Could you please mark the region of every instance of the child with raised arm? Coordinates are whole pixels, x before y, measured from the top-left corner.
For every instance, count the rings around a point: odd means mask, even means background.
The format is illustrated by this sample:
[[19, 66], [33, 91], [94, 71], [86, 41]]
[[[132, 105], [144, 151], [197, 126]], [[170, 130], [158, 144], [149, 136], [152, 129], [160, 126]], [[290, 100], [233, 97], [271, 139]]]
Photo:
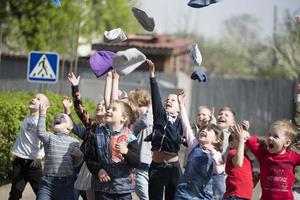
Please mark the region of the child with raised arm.
[[50, 105], [42, 103], [44, 104], [40, 104], [40, 109], [38, 125], [38, 135], [44, 145], [45, 149], [45, 153], [44, 176], [43, 176], [40, 184], [40, 188], [37, 195], [37, 200], [49, 200], [54, 199], [69, 200], [73, 200], [73, 192], [75, 179], [74, 172], [74, 167], [80, 165], [83, 159], [83, 155], [79, 148], [80, 145], [78, 140], [69, 136], [69, 134], [73, 128], [73, 124], [70, 118], [65, 114], [58, 114], [54, 117], [53, 122], [53, 129], [54, 133], [46, 132], [46, 112]]
[[223, 198], [225, 200], [252, 200], [252, 194], [254, 185], [253, 182], [252, 161], [248, 157], [246, 153], [245, 144], [246, 139], [249, 137], [249, 133], [241, 128], [245, 126], [248, 131], [248, 123], [244, 120], [243, 126], [237, 125], [231, 127], [231, 134], [229, 137], [229, 141], [230, 151], [229, 151], [226, 163], [225, 171], [227, 175], [226, 180], [226, 191]]
[[21, 124], [20, 133], [12, 149], [12, 155], [16, 156], [13, 162], [12, 181], [11, 190], [9, 194], [9, 200], [17, 200], [22, 198], [22, 194], [27, 183], [29, 182], [35, 194], [37, 194], [39, 187], [38, 188], [42, 175], [42, 169], [41, 160], [44, 156], [44, 151], [41, 147], [41, 142], [37, 134], [37, 126], [39, 114], [39, 105], [46, 102], [50, 104], [49, 99], [43, 94], [36, 94], [29, 103], [28, 107], [31, 115], [26, 116]]
[[147, 61], [149, 68], [150, 81], [153, 116], [154, 121], [153, 128], [153, 132], [144, 140], [152, 143], [152, 161], [149, 170], [149, 199], [154, 200], [159, 200], [163, 199], [163, 195], [165, 192], [165, 200], [173, 200], [178, 180], [182, 173], [179, 161], [178, 160], [178, 153], [180, 149], [182, 131], [181, 120], [179, 116], [179, 106], [176, 94], [170, 94], [166, 100], [164, 106], [162, 103], [160, 93], [157, 82], [155, 78], [155, 67], [152, 61], [148, 60]]
[[296, 127], [290, 121], [284, 120], [280, 120], [272, 123], [271, 128], [267, 136], [266, 141], [266, 148], [259, 143], [258, 137], [252, 136], [247, 140], [246, 145], [255, 156], [257, 158], [260, 165], [260, 181], [262, 190], [262, 194], [261, 199], [264, 200], [290, 200], [294, 199], [293, 196], [292, 189], [294, 182], [295, 177], [294, 172], [296, 166], [300, 165], [300, 154], [290, 150], [290, 146], [294, 144], [297, 131]]
[[201, 129], [199, 131], [199, 138], [196, 138], [193, 133], [191, 126], [189, 122], [184, 103], [185, 96], [184, 92], [178, 93], [178, 98], [182, 119], [182, 123], [183, 133], [186, 137], [187, 142], [188, 146], [188, 158], [187, 165], [185, 171], [183, 175], [180, 179], [176, 191], [174, 200], [182, 200], [199, 199], [213, 200], [212, 179], [213, 171], [220, 173], [224, 172], [224, 166], [222, 162], [222, 156], [220, 150], [222, 143], [222, 132], [220, 128], [213, 124], [209, 124]]
[[75, 106], [77, 114], [80, 118], [86, 128], [85, 131], [91, 132], [90, 138], [87, 142], [88, 145], [85, 154], [85, 161], [90, 171], [93, 175], [92, 180], [92, 190], [94, 191], [95, 199], [132, 199], [131, 193], [134, 192], [134, 178], [133, 169], [139, 165], [139, 151], [136, 138], [126, 124], [133, 124], [135, 120], [133, 116], [132, 110], [128, 104], [122, 101], [116, 100], [112, 100], [106, 111], [104, 125], [100, 126], [93, 123], [88, 122], [82, 113], [86, 113], [81, 103], [78, 87], [79, 80], [75, 76], [74, 74], [70, 74], [68, 78], [72, 84], [72, 91], [74, 102], [78, 101]]

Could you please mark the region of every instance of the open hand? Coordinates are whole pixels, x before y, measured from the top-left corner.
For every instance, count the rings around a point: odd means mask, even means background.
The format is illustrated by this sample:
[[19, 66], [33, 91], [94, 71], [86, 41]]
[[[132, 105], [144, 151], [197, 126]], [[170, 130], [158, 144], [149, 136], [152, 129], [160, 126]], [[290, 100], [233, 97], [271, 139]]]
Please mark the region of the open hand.
[[186, 93], [183, 91], [182, 91], [178, 93], [177, 97], [178, 101], [180, 104], [184, 104], [186, 99]]
[[67, 79], [68, 77], [69, 82], [73, 85], [71, 86], [78, 86], [79, 85], [80, 77], [81, 76], [76, 77], [72, 71], [70, 74], [69, 72]]
[[250, 127], [250, 122], [246, 120], [243, 120], [242, 123], [242, 128], [246, 131], [248, 131]]
[[63, 103], [63, 107], [64, 107], [65, 114], [69, 115], [71, 111], [70, 110], [71, 107], [73, 103], [72, 102], [67, 96], [65, 96], [62, 103]]

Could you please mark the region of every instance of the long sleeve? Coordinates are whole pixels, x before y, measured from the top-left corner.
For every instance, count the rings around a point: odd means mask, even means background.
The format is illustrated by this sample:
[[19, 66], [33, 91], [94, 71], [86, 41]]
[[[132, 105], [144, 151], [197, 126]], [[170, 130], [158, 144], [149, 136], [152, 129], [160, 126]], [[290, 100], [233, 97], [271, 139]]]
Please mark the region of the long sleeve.
[[138, 145], [137, 140], [133, 140], [132, 142], [128, 143], [128, 151], [126, 155], [123, 155], [125, 159], [128, 163], [130, 165], [135, 168], [136, 167], [140, 164], [140, 154]]
[[133, 125], [133, 132], [136, 136], [137, 135], [144, 129], [148, 127], [146, 126], [151, 123], [149, 118], [150, 113], [148, 111], [146, 112], [138, 119], [137, 119]]
[[46, 115], [44, 114], [40, 114], [39, 117], [37, 131], [38, 136], [43, 143], [48, 143], [50, 136], [50, 132], [49, 134], [46, 130]]
[[[82, 153], [81, 155], [77, 157], [75, 156], [73, 156], [73, 163], [74, 167], [77, 167], [81, 165], [83, 161], [84, 154]], [[78, 148], [80, 144], [78, 142]]]
[[246, 141], [246, 145], [259, 161], [261, 158], [262, 148], [260, 146], [259, 142], [259, 138], [256, 136], [252, 136]]
[[164, 111], [163, 105], [162, 103], [159, 88], [157, 82], [155, 78], [150, 78], [151, 94], [152, 105], [154, 121], [156, 121], [159, 115], [160, 116]]
[[73, 127], [72, 132], [81, 139], [84, 140], [86, 139], [87, 135], [87, 133], [86, 128], [80, 125], [75, 123], [71, 115], [72, 114], [67, 115], [69, 116], [73, 123]]
[[92, 120], [89, 115], [85, 110], [82, 103], [81, 98], [81, 97], [78, 86], [72, 86], [72, 94], [74, 106], [75, 111], [77, 114], [77, 115], [83, 124], [86, 128], [91, 128]]
[[195, 146], [199, 144], [198, 140], [195, 137], [189, 121], [188, 118], [185, 106], [184, 104], [180, 104], [180, 108], [181, 116], [182, 120], [181, 120], [183, 132], [183, 135], [184, 137], [185, 135], [188, 146], [188, 154], [190, 153]]
[[216, 174], [220, 174], [224, 173], [225, 169], [225, 162], [224, 164], [221, 152], [217, 151], [218, 150], [213, 149], [211, 153], [212, 154], [213, 162], [213, 170]]
[[90, 137], [87, 142], [91, 142], [88, 145], [88, 149], [85, 155], [85, 161], [88, 168], [91, 173], [97, 176], [99, 171], [99, 170], [103, 168], [99, 162], [98, 159], [96, 143], [94, 137], [90, 136]]

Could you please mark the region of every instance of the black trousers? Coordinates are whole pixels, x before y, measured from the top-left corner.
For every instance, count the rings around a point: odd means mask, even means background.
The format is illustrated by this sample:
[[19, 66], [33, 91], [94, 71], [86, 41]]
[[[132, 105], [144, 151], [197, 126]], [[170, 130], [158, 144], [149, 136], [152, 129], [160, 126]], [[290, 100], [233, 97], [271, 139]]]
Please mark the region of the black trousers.
[[152, 200], [162, 200], [163, 198], [164, 188], [165, 190], [165, 200], [173, 200], [174, 198], [175, 193], [177, 184], [179, 179], [182, 174], [182, 173], [179, 161], [175, 162], [165, 163], [157, 163], [152, 161], [152, 162], [149, 169], [149, 199]]
[[38, 188], [41, 178], [43, 174], [41, 166], [37, 168], [34, 168], [30, 167], [30, 166], [33, 161], [33, 160], [19, 158], [17, 156], [13, 162], [13, 164], [12, 183], [11, 190], [9, 194], [9, 200], [18, 200], [22, 198], [22, 194], [24, 190], [27, 183], [29, 182], [36, 195], [37, 193], [39, 188]]

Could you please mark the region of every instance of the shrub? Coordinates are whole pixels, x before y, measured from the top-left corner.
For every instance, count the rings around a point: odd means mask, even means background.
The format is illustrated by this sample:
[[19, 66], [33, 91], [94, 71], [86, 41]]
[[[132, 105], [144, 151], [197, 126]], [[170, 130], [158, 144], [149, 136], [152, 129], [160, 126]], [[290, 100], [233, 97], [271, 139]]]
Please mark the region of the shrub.
[[[28, 104], [34, 94], [29, 92], [0, 92], [0, 159], [1, 163], [0, 168], [0, 184], [7, 183], [10, 179], [9, 175], [12, 169], [12, 162], [14, 158], [11, 152], [12, 147], [18, 136], [20, 128], [21, 123], [25, 116], [29, 114]], [[51, 125], [53, 117], [55, 114], [63, 112], [63, 108], [62, 103], [63, 96], [55, 93], [46, 92], [46, 94], [50, 100], [51, 106], [47, 113], [47, 130], [51, 131]], [[83, 100], [86, 109], [90, 114], [94, 113], [95, 108], [95, 104], [88, 100]], [[75, 122], [79, 124], [79, 120], [72, 108], [72, 115]]]

